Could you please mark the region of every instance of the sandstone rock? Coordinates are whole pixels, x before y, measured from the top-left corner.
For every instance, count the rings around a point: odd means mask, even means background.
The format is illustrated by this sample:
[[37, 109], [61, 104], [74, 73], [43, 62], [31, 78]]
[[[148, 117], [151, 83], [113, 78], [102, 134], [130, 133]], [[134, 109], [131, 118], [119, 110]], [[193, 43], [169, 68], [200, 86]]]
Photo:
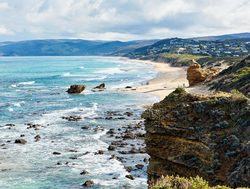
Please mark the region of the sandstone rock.
[[206, 74], [201, 67], [197, 62], [193, 62], [189, 67], [187, 71], [187, 80], [189, 81], [189, 85], [192, 86], [202, 82], [205, 81], [206, 77]]
[[71, 85], [70, 87], [66, 92], [70, 93], [68, 94], [80, 93], [85, 90], [86, 86], [85, 88], [85, 85]]
[[250, 148], [248, 142], [250, 139], [250, 107], [249, 100], [244, 97], [238, 97], [228, 93], [218, 93], [207, 96], [190, 95], [182, 89], [178, 89], [172, 93], [159, 103], [154, 104], [153, 107], [145, 111], [142, 116], [145, 120], [146, 135], [145, 139], [147, 152], [150, 156], [148, 171], [149, 186], [162, 176], [170, 175], [186, 177], [196, 177], [197, 174], [202, 177], [212, 185], [225, 185], [233, 187], [241, 187], [250, 186], [250, 168], [249, 164], [250, 160]]
[[187, 79], [189, 83], [189, 86], [193, 86], [202, 82], [206, 80], [210, 80], [216, 76], [218, 74], [219, 70], [214, 68], [202, 69], [200, 65], [194, 59], [193, 62], [189, 67], [187, 70]]

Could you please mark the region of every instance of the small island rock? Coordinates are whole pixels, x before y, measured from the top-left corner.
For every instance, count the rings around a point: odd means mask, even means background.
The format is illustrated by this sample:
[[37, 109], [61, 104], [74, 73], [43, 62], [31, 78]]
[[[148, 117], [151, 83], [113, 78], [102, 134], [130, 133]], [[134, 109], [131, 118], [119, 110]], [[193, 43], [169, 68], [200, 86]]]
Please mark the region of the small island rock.
[[78, 93], [78, 94], [85, 90], [86, 86], [85, 88], [85, 85], [71, 85], [69, 89], [66, 91], [70, 94]]

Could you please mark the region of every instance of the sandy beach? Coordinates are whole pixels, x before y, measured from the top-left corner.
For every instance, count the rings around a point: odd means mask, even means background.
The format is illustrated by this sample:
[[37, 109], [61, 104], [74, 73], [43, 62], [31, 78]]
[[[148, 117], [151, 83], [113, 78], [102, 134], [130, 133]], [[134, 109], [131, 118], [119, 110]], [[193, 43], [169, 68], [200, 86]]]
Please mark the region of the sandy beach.
[[150, 80], [145, 84], [139, 86], [135, 86], [131, 89], [123, 89], [123, 91], [130, 91], [142, 93], [148, 93], [159, 97], [161, 101], [164, 98], [178, 87], [183, 87], [187, 91], [194, 94], [207, 94], [211, 92], [212, 91], [208, 91], [208, 88], [202, 85], [193, 87], [189, 87], [188, 81], [186, 78], [186, 73], [187, 67], [173, 67], [166, 63], [161, 63], [149, 61], [137, 60], [132, 60], [132, 61], [144, 63], [153, 65], [155, 70], [158, 72], [157, 76], [151, 80]]

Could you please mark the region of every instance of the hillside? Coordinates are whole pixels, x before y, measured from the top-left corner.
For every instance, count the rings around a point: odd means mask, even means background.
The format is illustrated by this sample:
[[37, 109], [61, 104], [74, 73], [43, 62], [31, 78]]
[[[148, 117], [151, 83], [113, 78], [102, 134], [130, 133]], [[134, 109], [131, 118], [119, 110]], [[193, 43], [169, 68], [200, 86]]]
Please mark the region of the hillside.
[[[138, 40], [122, 42], [123, 41], [99, 41], [75, 39], [57, 39], [33, 40], [13, 42], [0, 42], [0, 56], [85, 56], [89, 55], [98, 56], [124, 56], [139, 59], [150, 59], [155, 60], [168, 57], [161, 55], [172, 54], [179, 54], [209, 57], [215, 57], [219, 58], [223, 57], [236, 57], [245, 56], [250, 53], [250, 33], [243, 33], [239, 34], [230, 34], [218, 36], [213, 36], [193, 38], [184, 39], [180, 38], [170, 38], [159, 40]], [[173, 63], [175, 58], [170, 57]], [[166, 59], [167, 62], [170, 59]]]
[[246, 58], [239, 62], [234, 64], [228, 68], [224, 70], [218, 75], [216, 79], [215, 79], [210, 83], [211, 89], [213, 89], [225, 91], [230, 91], [234, 89], [236, 89], [244, 94], [249, 97], [250, 97], [250, 56], [246, 57]]
[[115, 54], [118, 55], [122, 55], [127, 53], [137, 48], [153, 44], [157, 40], [152, 40], [130, 41], [126, 42], [116, 41], [95, 41], [74, 39], [70, 40], [71, 39], [60, 39], [56, 40], [50, 39], [52, 40], [35, 40], [15, 42], [4, 42], [0, 43], [0, 55], [3, 56], [64, 56], [97, 55], [111, 55]]
[[165, 53], [174, 54], [188, 54], [200, 56], [208, 56], [221, 58], [222, 57], [236, 57], [245, 56], [250, 53], [250, 38], [230, 38], [222, 40], [205, 40], [173, 38], [169, 39], [164, 39], [157, 42], [151, 45], [139, 48], [125, 55], [131, 58], [144, 59], [149, 59], [153, 57], [161, 56], [161, 54]]
[[217, 40], [224, 40], [237, 39], [250, 38], [250, 33], [248, 32], [244, 32], [246, 33], [229, 34], [215, 36], [211, 36], [197, 37], [191, 39], [198, 40], [208, 40], [212, 41]]

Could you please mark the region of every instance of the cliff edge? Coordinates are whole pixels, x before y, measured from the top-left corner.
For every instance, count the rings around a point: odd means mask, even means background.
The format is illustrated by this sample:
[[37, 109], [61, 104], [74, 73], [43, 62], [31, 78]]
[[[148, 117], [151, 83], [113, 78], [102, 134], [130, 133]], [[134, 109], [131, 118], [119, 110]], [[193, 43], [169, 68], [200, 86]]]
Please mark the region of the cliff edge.
[[178, 88], [163, 100], [145, 111], [142, 116], [145, 120], [147, 153], [151, 156], [149, 164], [148, 171], [149, 188], [162, 176], [171, 175], [177, 175], [187, 177], [195, 177], [198, 175], [209, 181], [209, 185], [226, 185], [232, 187], [250, 187], [250, 108], [249, 99], [242, 95], [219, 92], [209, 96], [201, 96], [188, 94], [184, 89]]

